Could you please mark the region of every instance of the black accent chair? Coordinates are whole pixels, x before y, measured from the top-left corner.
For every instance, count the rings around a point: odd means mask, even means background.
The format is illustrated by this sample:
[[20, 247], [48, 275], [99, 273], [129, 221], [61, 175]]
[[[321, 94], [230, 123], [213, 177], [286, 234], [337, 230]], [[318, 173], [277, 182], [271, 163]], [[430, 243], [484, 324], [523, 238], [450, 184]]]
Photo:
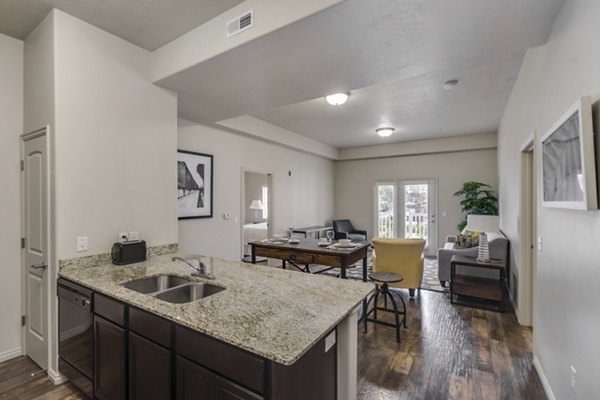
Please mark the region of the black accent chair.
[[333, 220], [332, 222], [335, 235], [335, 239], [349, 239], [353, 242], [362, 242], [367, 241], [367, 231], [355, 229], [350, 220], [346, 219], [342, 220]]

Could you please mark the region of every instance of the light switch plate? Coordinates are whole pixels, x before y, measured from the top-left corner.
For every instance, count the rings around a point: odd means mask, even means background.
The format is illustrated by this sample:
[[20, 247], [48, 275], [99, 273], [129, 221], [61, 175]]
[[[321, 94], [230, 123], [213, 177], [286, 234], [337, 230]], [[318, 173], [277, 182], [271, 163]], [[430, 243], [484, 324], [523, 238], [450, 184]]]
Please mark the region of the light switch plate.
[[76, 251], [79, 252], [83, 252], [88, 250], [88, 237], [86, 236], [76, 237]]

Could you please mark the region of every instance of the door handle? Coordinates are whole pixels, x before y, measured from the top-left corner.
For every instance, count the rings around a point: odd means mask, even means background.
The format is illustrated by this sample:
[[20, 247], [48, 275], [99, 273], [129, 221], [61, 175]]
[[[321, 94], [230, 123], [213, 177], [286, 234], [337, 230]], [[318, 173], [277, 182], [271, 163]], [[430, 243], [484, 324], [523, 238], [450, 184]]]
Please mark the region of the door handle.
[[42, 262], [41, 264], [33, 265], [30, 266], [31, 268], [36, 269], [46, 269], [47, 267], [47, 266], [46, 262]]

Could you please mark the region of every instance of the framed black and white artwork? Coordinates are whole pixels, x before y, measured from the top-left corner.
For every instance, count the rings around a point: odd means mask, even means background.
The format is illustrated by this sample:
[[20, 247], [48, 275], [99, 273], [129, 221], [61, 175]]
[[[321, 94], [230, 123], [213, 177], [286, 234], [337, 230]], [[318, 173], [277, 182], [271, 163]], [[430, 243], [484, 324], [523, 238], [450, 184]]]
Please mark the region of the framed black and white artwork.
[[178, 150], [177, 163], [177, 190], [178, 212], [178, 219], [205, 218], [212, 218], [213, 214], [213, 156], [211, 155], [181, 150]]

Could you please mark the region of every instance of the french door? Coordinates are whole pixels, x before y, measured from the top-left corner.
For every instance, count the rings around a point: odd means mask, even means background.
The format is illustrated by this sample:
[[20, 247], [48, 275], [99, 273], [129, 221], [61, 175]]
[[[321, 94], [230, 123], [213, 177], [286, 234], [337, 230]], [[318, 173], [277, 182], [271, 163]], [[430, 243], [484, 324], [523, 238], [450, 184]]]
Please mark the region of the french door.
[[436, 216], [437, 212], [436, 195], [436, 181], [432, 178], [422, 180], [403, 180], [395, 182], [384, 182], [375, 184], [375, 231], [376, 237], [386, 237], [421, 238], [426, 240], [424, 254], [428, 256], [435, 256], [437, 248], [437, 231]]

